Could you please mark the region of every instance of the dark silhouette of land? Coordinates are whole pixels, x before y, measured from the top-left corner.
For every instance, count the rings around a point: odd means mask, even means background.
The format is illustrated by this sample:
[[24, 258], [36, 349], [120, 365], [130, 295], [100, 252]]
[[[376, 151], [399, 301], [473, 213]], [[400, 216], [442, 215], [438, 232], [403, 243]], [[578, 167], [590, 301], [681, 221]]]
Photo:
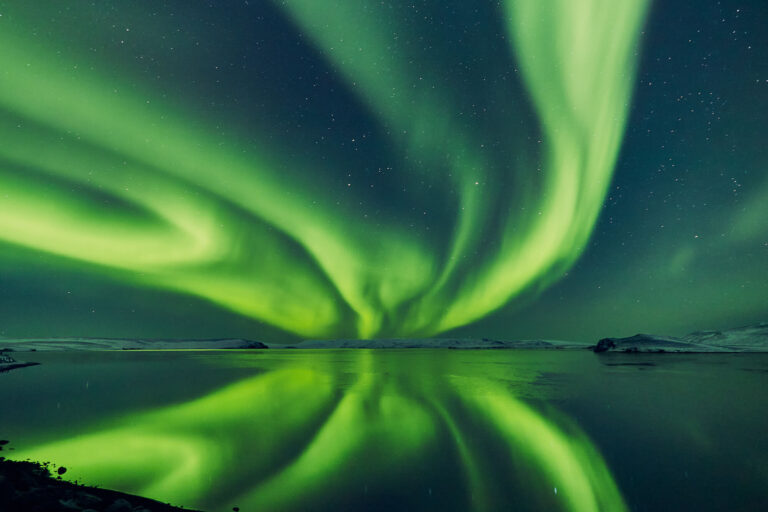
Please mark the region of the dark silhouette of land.
[[[9, 461], [0, 456], [0, 509], [4, 512], [178, 512], [191, 510], [173, 506], [145, 498], [111, 490], [85, 486], [61, 480], [61, 476], [67, 472], [65, 467], [56, 468], [57, 477], [52, 475], [50, 466], [29, 461]], [[0, 450], [8, 442], [0, 441]]]

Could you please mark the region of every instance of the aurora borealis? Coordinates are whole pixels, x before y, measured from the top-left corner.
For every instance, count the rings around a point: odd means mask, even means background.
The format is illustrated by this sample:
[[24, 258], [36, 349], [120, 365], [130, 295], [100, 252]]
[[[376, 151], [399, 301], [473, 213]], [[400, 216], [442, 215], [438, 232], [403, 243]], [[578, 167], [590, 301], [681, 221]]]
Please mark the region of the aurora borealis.
[[0, 336], [238, 336], [254, 338], [432, 336], [451, 331], [475, 336], [576, 338], [650, 330], [685, 331], [757, 321], [765, 314], [766, 280], [765, 154], [760, 145], [760, 120], [766, 112], [767, 64], [755, 52], [766, 36], [754, 29], [767, 13], [756, 1], [737, 8], [704, 5], [698, 13], [647, 2], [513, 0], [474, 4], [287, 1], [231, 3], [219, 8], [182, 2], [74, 3], [65, 8], [54, 2], [17, 3], [0, 8]]
[[[583, 350], [601, 338], [650, 333], [672, 336], [768, 321], [768, 56], [768, 4], [765, 0], [681, 2], [642, 0], [248, 0], [0, 1], [0, 353], [5, 415], [0, 423], [0, 456], [66, 465], [62, 478], [207, 510], [552, 510], [575, 511], [673, 510], [757, 510], [766, 502], [768, 359], [759, 352], [693, 352], [676, 354], [675, 340], [630, 353]], [[747, 332], [730, 349], [763, 347], [764, 326]], [[375, 338], [399, 338], [396, 349], [371, 350]], [[727, 333], [706, 333], [701, 339], [735, 339]]]

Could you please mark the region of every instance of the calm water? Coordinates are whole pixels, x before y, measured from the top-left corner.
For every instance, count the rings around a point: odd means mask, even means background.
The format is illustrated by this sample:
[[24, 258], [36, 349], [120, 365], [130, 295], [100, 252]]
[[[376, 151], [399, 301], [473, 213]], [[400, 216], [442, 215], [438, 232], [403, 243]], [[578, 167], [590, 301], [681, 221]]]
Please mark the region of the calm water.
[[408, 350], [400, 351], [315, 351], [269, 350], [265, 351], [38, 353], [29, 358], [44, 364], [0, 375], [0, 437], [12, 440], [13, 457], [52, 461], [69, 468], [66, 477], [206, 510], [359, 510], [768, 510], [768, 355], [597, 355], [587, 352]]

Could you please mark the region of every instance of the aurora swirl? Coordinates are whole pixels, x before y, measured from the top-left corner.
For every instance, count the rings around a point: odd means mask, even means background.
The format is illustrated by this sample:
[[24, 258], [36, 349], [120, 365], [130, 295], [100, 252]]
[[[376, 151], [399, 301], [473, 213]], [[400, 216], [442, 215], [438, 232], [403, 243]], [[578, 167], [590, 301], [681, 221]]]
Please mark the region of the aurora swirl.
[[462, 81], [486, 82], [473, 68], [460, 69], [439, 43], [458, 44], [449, 30], [427, 34], [431, 44], [411, 44], [427, 26], [408, 13], [408, 7], [339, 0], [330, 3], [295, 0], [275, 4], [349, 92], [349, 106], [372, 120], [371, 138], [387, 153], [378, 162], [394, 162], [375, 187], [343, 182], [356, 162], [320, 150], [269, 142], [277, 129], [263, 128], [247, 133], [200, 115], [181, 98], [171, 100], [148, 80], [131, 77], [76, 45], [57, 46], [55, 37], [33, 37], [32, 7], [9, 7], [0, 39], [0, 239], [9, 250], [16, 247], [72, 261], [117, 280], [189, 294], [300, 336], [322, 337], [426, 336], [470, 323], [524, 294], [535, 293], [561, 276], [578, 259], [592, 231], [610, 181], [625, 126], [636, 64], [637, 46], [648, 2], [509, 0], [497, 14], [510, 55], [489, 54], [490, 62], [505, 64], [510, 72], [481, 90], [492, 107], [475, 111], [461, 90]]

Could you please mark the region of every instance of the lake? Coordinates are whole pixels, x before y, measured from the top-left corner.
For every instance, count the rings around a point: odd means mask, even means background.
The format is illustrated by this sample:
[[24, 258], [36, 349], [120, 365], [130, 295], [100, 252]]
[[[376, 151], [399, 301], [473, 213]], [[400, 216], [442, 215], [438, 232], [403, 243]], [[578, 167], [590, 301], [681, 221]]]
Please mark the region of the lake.
[[768, 510], [768, 354], [596, 354], [586, 351], [448, 350], [268, 350], [258, 351], [147, 351], [32, 353], [16, 359], [40, 361], [41, 365], [0, 374], [0, 437], [11, 440], [8, 458], [30, 458], [68, 467], [67, 478], [207, 511], [254, 510], [636, 510]]

